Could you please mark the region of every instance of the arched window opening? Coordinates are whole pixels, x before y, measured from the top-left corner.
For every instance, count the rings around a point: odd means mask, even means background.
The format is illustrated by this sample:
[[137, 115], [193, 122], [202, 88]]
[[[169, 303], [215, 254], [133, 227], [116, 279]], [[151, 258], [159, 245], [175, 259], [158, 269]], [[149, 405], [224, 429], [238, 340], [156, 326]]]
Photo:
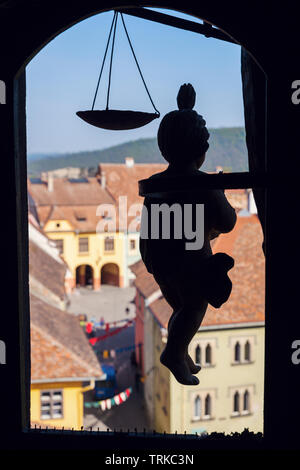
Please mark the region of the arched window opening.
[[241, 351], [240, 351], [241, 349], [240, 344], [238, 341], [235, 345], [234, 352], [234, 361], [236, 362], [240, 362], [241, 358], [240, 355], [241, 357]]
[[201, 417], [201, 399], [198, 394], [198, 396], [195, 398], [194, 405], [194, 417], [200, 419]]
[[250, 361], [251, 359], [251, 347], [249, 342], [248, 339], [245, 345], [244, 354], [245, 361]]
[[208, 394], [205, 399], [205, 416], [211, 416], [211, 396]]
[[243, 411], [245, 411], [249, 412], [250, 410], [250, 398], [248, 390], [246, 390], [243, 397]]
[[201, 362], [201, 349], [199, 345], [197, 345], [195, 352], [195, 360], [196, 364], [199, 364], [200, 366]]
[[212, 361], [212, 350], [210, 345], [209, 343], [206, 347], [205, 352], [205, 362], [207, 365], [211, 365]]
[[238, 391], [236, 391], [235, 395], [234, 393], [233, 406], [233, 412], [235, 413], [239, 413], [240, 411], [240, 396]]

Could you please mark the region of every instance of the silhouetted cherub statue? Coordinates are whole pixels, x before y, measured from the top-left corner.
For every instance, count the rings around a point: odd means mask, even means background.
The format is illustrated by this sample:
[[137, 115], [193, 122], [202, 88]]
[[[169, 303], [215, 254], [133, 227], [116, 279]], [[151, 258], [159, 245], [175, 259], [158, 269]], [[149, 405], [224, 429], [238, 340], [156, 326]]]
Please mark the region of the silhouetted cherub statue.
[[[168, 337], [166, 346], [160, 357], [161, 363], [167, 367], [181, 384], [196, 385], [200, 382], [195, 375], [202, 368], [195, 364], [188, 353], [188, 347], [192, 339], [199, 329], [209, 303], [218, 309], [228, 298], [231, 292], [232, 284], [227, 274], [234, 264], [234, 260], [225, 253], [212, 254], [210, 241], [221, 233], [231, 232], [236, 222], [236, 213], [225, 197], [223, 190], [213, 190], [201, 189], [201, 182], [207, 173], [198, 171], [205, 159], [209, 136], [204, 119], [193, 108], [196, 95], [193, 86], [185, 83], [180, 89], [177, 98], [178, 110], [170, 112], [162, 119], [158, 132], [158, 145], [163, 156], [169, 163], [167, 170], [149, 177], [160, 180], [162, 188], [165, 180], [172, 178], [174, 182], [196, 175], [199, 179], [199, 189], [195, 191], [168, 191], [157, 195], [147, 196], [144, 201], [140, 241], [141, 255], [148, 271], [152, 273], [166, 300], [173, 309], [173, 313], [168, 323]], [[160, 229], [158, 237], [153, 217], [156, 212], [151, 210], [156, 204], [162, 209], [161, 225], [171, 220], [169, 237], [166, 225], [163, 233]], [[204, 216], [199, 223], [198, 216], [202, 214], [196, 208], [204, 204]], [[200, 247], [196, 242], [201, 230], [204, 236]], [[181, 227], [175, 220], [181, 210]], [[191, 243], [191, 232], [193, 226], [195, 243]], [[166, 205], [175, 211], [165, 212]]]

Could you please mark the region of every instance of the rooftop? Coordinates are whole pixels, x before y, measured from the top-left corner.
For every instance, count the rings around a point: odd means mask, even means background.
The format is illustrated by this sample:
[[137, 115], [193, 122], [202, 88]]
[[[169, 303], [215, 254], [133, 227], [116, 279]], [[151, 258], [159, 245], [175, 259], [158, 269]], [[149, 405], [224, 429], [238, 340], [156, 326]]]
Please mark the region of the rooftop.
[[81, 205], [85, 206], [92, 205], [98, 205], [101, 203], [113, 203], [113, 200], [109, 193], [102, 188], [99, 179], [95, 177], [76, 179], [76, 183], [72, 182], [72, 179], [64, 178], [55, 178], [51, 177], [51, 183], [40, 180], [41, 182], [33, 184], [28, 179], [28, 187], [32, 197], [34, 200], [39, 210], [39, 206], [68, 206]]
[[78, 318], [70, 314], [51, 306], [31, 294], [30, 299], [31, 339], [31, 381], [43, 381], [47, 382], [50, 379], [66, 379], [74, 378], [74, 382], [78, 378], [98, 378], [103, 375], [101, 367], [79, 323]]
[[126, 195], [128, 199], [128, 206], [137, 203], [143, 203], [143, 198], [138, 195], [138, 181], [149, 177], [153, 174], [163, 171], [167, 168], [167, 164], [157, 164], [149, 163], [145, 164], [137, 163], [133, 163], [132, 165], [122, 164], [116, 164], [100, 163], [98, 167], [98, 174], [101, 175], [105, 174], [106, 184], [107, 189], [117, 202], [119, 198], [117, 197]]

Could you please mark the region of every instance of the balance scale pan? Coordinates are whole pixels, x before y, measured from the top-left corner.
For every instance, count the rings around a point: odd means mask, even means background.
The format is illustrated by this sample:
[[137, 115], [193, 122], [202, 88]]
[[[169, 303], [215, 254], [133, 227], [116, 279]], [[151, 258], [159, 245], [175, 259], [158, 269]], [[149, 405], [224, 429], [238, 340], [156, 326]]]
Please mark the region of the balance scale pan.
[[76, 114], [82, 119], [89, 124], [99, 128], [110, 130], [128, 130], [138, 128], [143, 126], [149, 123], [161, 115], [158, 113], [149, 113], [136, 111], [122, 110], [92, 110], [88, 111], [78, 111]]

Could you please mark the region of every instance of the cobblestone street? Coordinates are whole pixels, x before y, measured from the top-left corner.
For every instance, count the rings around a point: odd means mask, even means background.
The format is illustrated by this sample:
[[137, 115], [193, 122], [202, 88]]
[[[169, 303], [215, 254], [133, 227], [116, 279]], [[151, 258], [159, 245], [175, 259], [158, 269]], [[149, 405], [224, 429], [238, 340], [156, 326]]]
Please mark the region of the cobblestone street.
[[[85, 408], [84, 427], [88, 428], [92, 427], [101, 430], [115, 430], [126, 430], [134, 431], [135, 427], [139, 431], [150, 430], [148, 424], [142, 391], [143, 384], [139, 383], [139, 390], [136, 389], [135, 379], [136, 369], [131, 363], [130, 357], [132, 350], [118, 353], [114, 359], [103, 359], [102, 363], [114, 364], [116, 371], [118, 393], [124, 391], [127, 387], [132, 387], [132, 393], [128, 399], [120, 405], [114, 406], [109, 410], [102, 411], [101, 408]], [[131, 319], [135, 317], [135, 307], [132, 301], [136, 292], [133, 287], [127, 288], [121, 288], [104, 285], [99, 292], [85, 288], [81, 288], [75, 291], [70, 297], [70, 304], [68, 308], [69, 312], [74, 314], [85, 313], [89, 320], [93, 319], [98, 322], [102, 316], [106, 322], [111, 322], [126, 318]], [[115, 349], [129, 346], [134, 344], [134, 325], [128, 327], [114, 336], [109, 337], [95, 344], [95, 351], [101, 351], [107, 349]], [[85, 393], [85, 402], [95, 401], [93, 395], [93, 391]], [[130, 312], [127, 314], [125, 310], [128, 306]], [[98, 330], [100, 335], [104, 334], [103, 330]]]
[[[134, 318], [135, 314], [135, 307], [133, 301], [135, 294], [135, 287], [120, 288], [108, 285], [103, 285], [99, 291], [95, 291], [88, 287], [81, 287], [77, 289], [69, 296], [70, 300], [70, 304], [68, 308], [69, 312], [77, 314], [85, 313], [90, 321], [93, 319], [97, 322], [99, 322], [102, 316], [106, 322], [111, 322], [126, 318]], [[125, 309], [129, 307], [129, 314], [126, 314]]]

